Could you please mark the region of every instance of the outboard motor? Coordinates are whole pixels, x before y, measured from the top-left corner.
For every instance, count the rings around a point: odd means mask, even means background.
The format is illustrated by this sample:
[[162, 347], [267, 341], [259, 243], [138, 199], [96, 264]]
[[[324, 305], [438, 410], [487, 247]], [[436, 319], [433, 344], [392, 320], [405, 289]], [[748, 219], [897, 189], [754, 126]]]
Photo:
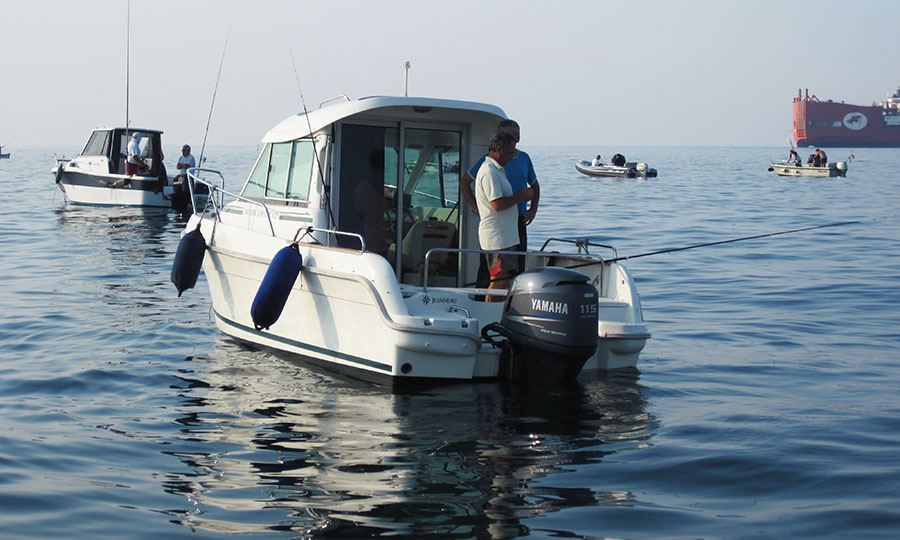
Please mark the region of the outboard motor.
[[510, 360], [508, 375], [512, 378], [533, 382], [553, 383], [574, 380], [580, 372], [586, 360], [595, 353], [598, 341], [598, 291], [589, 281], [589, 277], [577, 271], [558, 267], [545, 267], [522, 273], [512, 281], [500, 323], [487, 324], [481, 333], [486, 340], [495, 343], [488, 334], [492, 330], [508, 339]]

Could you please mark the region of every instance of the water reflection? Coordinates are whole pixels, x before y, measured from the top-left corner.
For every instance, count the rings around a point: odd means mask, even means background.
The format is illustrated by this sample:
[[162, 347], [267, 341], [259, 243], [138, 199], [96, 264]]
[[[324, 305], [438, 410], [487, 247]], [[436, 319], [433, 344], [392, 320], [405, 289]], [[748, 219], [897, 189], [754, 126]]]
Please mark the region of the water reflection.
[[[168, 348], [182, 345], [192, 349], [190, 336], [186, 331], [170, 332], [169, 328], [176, 324], [185, 329], [202, 327], [212, 331], [204, 314], [193, 312], [204, 299], [200, 294], [184, 301], [175, 301], [175, 290], [170, 281], [171, 264], [183, 225], [173, 219], [174, 213], [166, 209], [65, 205], [53, 210], [54, 226], [51, 235], [65, 245], [65, 250], [46, 251], [44, 265], [57, 265], [61, 270], [49, 286], [58, 293], [80, 298], [91, 302], [72, 304], [70, 337], [83, 339], [94, 352], [107, 344], [115, 350], [134, 352], [143, 350], [152, 355], [164, 354]], [[89, 320], [84, 317], [85, 305], [90, 305], [92, 315]]]
[[64, 205], [55, 210], [57, 228], [71, 240], [86, 243], [92, 246], [104, 245], [114, 261], [118, 262], [126, 259], [154, 257], [163, 257], [169, 255], [167, 248], [172, 242], [172, 234], [179, 228], [171, 223], [169, 210], [158, 208], [82, 206], [78, 205]]
[[178, 457], [189, 470], [169, 473], [163, 488], [188, 499], [192, 511], [172, 511], [175, 521], [189, 527], [224, 532], [294, 531], [314, 536], [376, 537], [384, 534], [418, 537], [470, 537], [511, 538], [529, 532], [522, 520], [563, 509], [587, 506], [628, 504], [632, 494], [568, 486], [593, 484], [567, 478], [588, 465], [601, 463], [611, 454], [641, 448], [656, 430], [635, 375], [582, 380], [580, 385], [532, 391], [520, 386], [490, 383], [457, 385], [403, 394], [299, 367], [273, 354], [253, 351], [222, 338], [208, 357], [194, 358], [177, 385], [180, 436], [165, 452]]

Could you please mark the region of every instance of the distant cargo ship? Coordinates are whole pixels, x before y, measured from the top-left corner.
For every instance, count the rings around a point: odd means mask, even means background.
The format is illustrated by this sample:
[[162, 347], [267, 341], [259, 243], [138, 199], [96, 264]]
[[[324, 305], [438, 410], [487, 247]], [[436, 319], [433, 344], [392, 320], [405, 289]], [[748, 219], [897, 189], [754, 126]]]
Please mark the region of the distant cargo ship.
[[823, 101], [799, 90], [793, 101], [793, 136], [798, 146], [831, 147], [900, 147], [900, 87], [893, 95], [885, 101], [866, 106], [854, 105], [828, 100]]

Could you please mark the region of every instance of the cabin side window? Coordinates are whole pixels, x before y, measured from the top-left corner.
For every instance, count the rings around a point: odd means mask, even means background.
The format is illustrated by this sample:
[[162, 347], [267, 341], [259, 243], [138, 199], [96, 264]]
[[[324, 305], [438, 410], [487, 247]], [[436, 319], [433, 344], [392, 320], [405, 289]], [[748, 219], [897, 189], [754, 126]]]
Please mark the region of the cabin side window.
[[82, 153], [85, 156], [104, 156], [107, 154], [110, 135], [110, 131], [94, 131], [91, 136]]
[[269, 175], [266, 190], [266, 198], [284, 199], [286, 190], [287, 181], [290, 170], [290, 160], [292, 143], [288, 142], [286, 143], [277, 143], [272, 145]]
[[267, 198], [272, 199], [307, 200], [309, 192], [310, 178], [314, 147], [311, 140], [301, 140], [278, 143], [271, 143], [266, 145], [242, 193], [244, 197], [259, 199]]
[[243, 190], [242, 195], [244, 197], [255, 199], [262, 199], [265, 194], [266, 181], [270, 162], [271, 150], [271, 144], [267, 144], [264, 148]]
[[315, 146], [312, 140], [303, 140], [301, 141], [294, 141], [293, 145], [289, 180], [286, 195], [286, 199], [299, 200], [307, 200], [309, 194], [311, 179], [311, 173], [314, 161]]

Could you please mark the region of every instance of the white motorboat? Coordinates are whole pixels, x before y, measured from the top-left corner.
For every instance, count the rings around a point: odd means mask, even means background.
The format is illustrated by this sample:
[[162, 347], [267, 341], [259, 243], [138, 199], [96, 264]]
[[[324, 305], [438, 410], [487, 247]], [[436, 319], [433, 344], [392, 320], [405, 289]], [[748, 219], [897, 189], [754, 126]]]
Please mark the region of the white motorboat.
[[817, 166], [789, 161], [785, 160], [770, 162], [769, 172], [773, 171], [780, 176], [830, 177], [842, 177], [846, 176], [848, 165], [845, 161], [827, 163], [827, 166]]
[[547, 241], [540, 250], [524, 253], [526, 271], [514, 279], [508, 291], [474, 283], [479, 263], [478, 218], [457, 195], [461, 168], [445, 164], [474, 162], [484, 151], [504, 112], [493, 105], [452, 100], [399, 97], [374, 97], [352, 100], [344, 96], [337, 102], [329, 99], [313, 111], [288, 118], [265, 134], [262, 150], [239, 194], [224, 191], [225, 179], [216, 171], [196, 167], [189, 172], [196, 185], [207, 184], [211, 196], [189, 219], [171, 271], [179, 295], [195, 285], [202, 264], [218, 329], [238, 340], [299, 355], [312, 363], [391, 385], [428, 380], [454, 381], [504, 377], [544, 380], [571, 380], [582, 369], [634, 368], [649, 336], [634, 281], [624, 265], [588, 251], [599, 246], [585, 241]]
[[[94, 129], [81, 154], [71, 159], [58, 157], [56, 166], [52, 170], [59, 188], [65, 195], [66, 201], [77, 204], [117, 206], [173, 207], [173, 180], [167, 175], [163, 160], [161, 141], [162, 132], [158, 130], [116, 127]], [[125, 174], [126, 149], [132, 133], [142, 134], [140, 146], [146, 167], [133, 176]]]
[[623, 177], [632, 178], [641, 176], [648, 177], [656, 177], [658, 173], [656, 169], [648, 167], [646, 163], [630, 162], [626, 162], [623, 166], [619, 166], [608, 164], [593, 166], [591, 161], [581, 160], [575, 163], [576, 169], [583, 174], [590, 176], [603, 177]]

